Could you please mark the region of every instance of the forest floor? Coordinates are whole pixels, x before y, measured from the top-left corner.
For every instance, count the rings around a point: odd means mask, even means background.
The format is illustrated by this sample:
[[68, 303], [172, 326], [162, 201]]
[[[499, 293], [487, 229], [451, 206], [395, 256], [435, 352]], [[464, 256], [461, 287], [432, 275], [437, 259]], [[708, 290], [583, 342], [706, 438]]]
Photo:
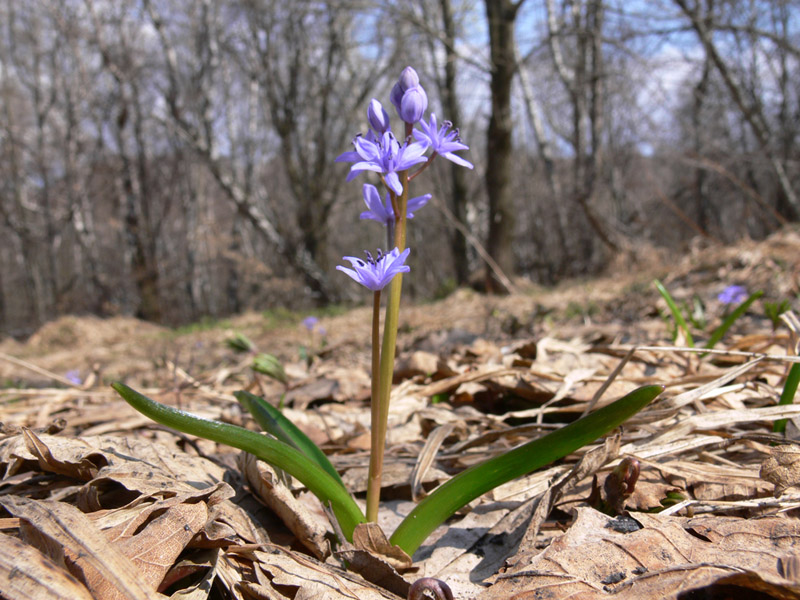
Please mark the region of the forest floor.
[[[363, 503], [369, 447], [369, 308], [321, 313], [313, 332], [302, 326], [303, 315], [253, 313], [175, 331], [127, 318], [64, 317], [46, 325], [26, 341], [0, 341], [0, 598], [110, 598], [275, 599], [407, 597], [410, 582], [432, 576], [447, 582], [457, 598], [800, 598], [800, 405], [777, 405], [800, 335], [789, 319], [776, 324], [765, 316], [765, 305], [785, 301], [800, 314], [800, 231], [795, 226], [760, 242], [743, 242], [734, 247], [698, 246], [687, 257], [655, 257], [641, 264], [613, 265], [606, 276], [494, 298], [463, 289], [442, 300], [402, 308], [380, 525], [389, 534], [422, 496], [457, 472], [600, 407], [647, 383], [665, 385], [664, 393], [610, 437], [480, 497], [434, 532], [410, 560], [377, 556], [363, 545], [331, 547], [332, 527], [322, 506], [294, 480], [288, 481], [242, 452], [158, 426], [129, 407], [107, 384], [118, 379], [159, 401], [208, 417], [256, 429], [232, 395], [245, 388], [285, 407], [283, 413], [324, 449], [358, 500]], [[695, 344], [700, 347], [729, 310], [716, 296], [732, 283], [765, 293], [707, 355], [686, 350], [686, 338], [673, 339], [665, 304], [652, 283], [658, 277], [678, 302], [696, 308]], [[617, 464], [636, 458], [641, 473], [632, 490], [616, 499], [605, 482]], [[278, 356], [289, 379], [286, 386], [251, 370], [256, 351]], [[254, 353], [235, 353], [225, 341], [240, 333], [254, 342]], [[771, 433], [774, 420], [789, 419], [785, 436]]]

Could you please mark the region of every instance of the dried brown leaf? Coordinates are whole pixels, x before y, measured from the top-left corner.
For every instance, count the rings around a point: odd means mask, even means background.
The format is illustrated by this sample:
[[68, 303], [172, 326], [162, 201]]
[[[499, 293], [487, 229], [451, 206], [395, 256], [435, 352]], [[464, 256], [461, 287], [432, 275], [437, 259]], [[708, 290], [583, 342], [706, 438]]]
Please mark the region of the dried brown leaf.
[[621, 527], [622, 523], [589, 508], [579, 508], [576, 520], [565, 534], [555, 539], [544, 552], [517, 556], [514, 567], [497, 577], [495, 584], [481, 595], [481, 599], [506, 598], [532, 598], [557, 592], [562, 597], [589, 599], [604, 597], [613, 590], [620, 599], [675, 598], [679, 592], [711, 585], [735, 574], [749, 573], [753, 575], [736, 581], [748, 589], [759, 589], [756, 578], [784, 590], [782, 597], [793, 597], [798, 588], [778, 572], [778, 562], [800, 542], [800, 522], [783, 516], [751, 520], [710, 516], [692, 519], [637, 513], [633, 515], [638, 527]]
[[785, 490], [792, 486], [800, 484], [800, 446], [794, 445], [783, 445], [772, 448], [772, 455], [765, 460], [761, 466], [760, 475], [763, 479], [775, 485], [774, 494], [776, 497], [780, 496]]
[[143, 582], [149, 587], [158, 588], [166, 574], [193, 537], [203, 528], [208, 516], [208, 509], [204, 503], [183, 503], [168, 509], [145, 527], [141, 532], [118, 543], [117, 547], [139, 569]]
[[30, 430], [26, 428], [21, 431], [25, 445], [30, 454], [37, 460], [42, 470], [57, 473], [85, 481], [93, 478], [101, 467], [108, 463], [103, 454], [80, 444], [76, 444], [74, 440], [50, 435], [42, 436], [44, 440]]
[[[292, 592], [294, 600], [314, 600], [324, 598], [328, 600], [396, 600], [397, 596], [382, 588], [368, 582], [353, 573], [345, 571], [331, 565], [319, 563], [308, 557], [277, 547], [271, 547], [272, 552], [256, 551], [247, 554], [252, 558], [256, 571], [262, 571], [266, 574], [259, 583], [265, 588], [269, 582], [278, 589], [297, 589], [296, 593]], [[284, 598], [276, 594], [276, 598]]]
[[399, 547], [391, 544], [383, 531], [377, 523], [368, 522], [357, 525], [353, 534], [353, 546], [360, 550], [364, 550], [372, 554], [380, 557], [397, 569], [409, 569], [412, 565], [412, 561], [410, 556]]
[[38, 550], [16, 538], [0, 533], [0, 595], [7, 600], [92, 600], [92, 595], [77, 579]]
[[[13, 515], [23, 520], [27, 527], [21, 527], [22, 535], [33, 541], [47, 539], [46, 552], [53, 552], [56, 545], [63, 552], [73, 574], [81, 578], [97, 600], [152, 600], [158, 597], [156, 592], [141, 582], [138, 570], [118, 548], [110, 544], [89, 518], [71, 505], [59, 502], [31, 500], [17, 496], [0, 496], [0, 504]], [[60, 560], [62, 556], [55, 556], [56, 560]]]
[[307, 503], [296, 498], [290, 489], [280, 481], [272, 467], [248, 453], [240, 453], [239, 464], [254, 493], [268, 506], [273, 510], [300, 542], [318, 558], [323, 559], [330, 554], [329, 530], [326, 515], [317, 501], [318, 510], [313, 512]]

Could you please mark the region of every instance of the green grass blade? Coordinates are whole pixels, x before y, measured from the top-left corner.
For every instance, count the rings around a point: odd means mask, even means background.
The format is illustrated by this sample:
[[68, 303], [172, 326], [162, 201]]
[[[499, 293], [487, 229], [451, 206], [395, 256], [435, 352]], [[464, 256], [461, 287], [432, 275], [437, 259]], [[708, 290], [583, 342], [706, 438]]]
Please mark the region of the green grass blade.
[[274, 436], [278, 439], [296, 448], [321, 467], [344, 487], [345, 486], [337, 471], [319, 447], [277, 409], [260, 397], [245, 391], [238, 391], [233, 394], [241, 404], [248, 410], [264, 431]]
[[159, 403], [120, 383], [113, 383], [112, 388], [135, 409], [158, 423], [177, 430], [241, 449], [290, 474], [301, 482], [325, 504], [329, 503], [346, 538], [351, 541], [353, 532], [356, 525], [365, 521], [365, 517], [343, 485], [300, 451], [286, 443], [234, 425], [200, 418], [180, 410]]
[[686, 338], [686, 342], [689, 347], [694, 347], [694, 342], [688, 326], [679, 308], [670, 294], [663, 284], [657, 279], [653, 281], [656, 288], [667, 304], [669, 309], [678, 328], [682, 329]]
[[654, 385], [637, 389], [615, 402], [592, 413], [562, 428], [468, 469], [444, 483], [419, 503], [398, 527], [389, 540], [411, 556], [432, 531], [459, 509], [486, 492], [502, 484], [540, 468], [590, 443], [618, 426], [649, 403], [664, 390], [662, 386]]
[[[781, 396], [779, 401], [779, 405], [788, 405], [793, 403], [800, 381], [800, 363], [794, 363], [791, 368], [787, 376]], [[782, 419], [774, 421], [773, 430], [776, 433], [784, 433], [788, 419]]]
[[710, 338], [704, 347], [711, 350], [722, 338], [725, 334], [732, 326], [745, 312], [755, 301], [763, 296], [763, 291], [757, 291], [751, 295], [727, 316], [723, 323], [714, 330]]

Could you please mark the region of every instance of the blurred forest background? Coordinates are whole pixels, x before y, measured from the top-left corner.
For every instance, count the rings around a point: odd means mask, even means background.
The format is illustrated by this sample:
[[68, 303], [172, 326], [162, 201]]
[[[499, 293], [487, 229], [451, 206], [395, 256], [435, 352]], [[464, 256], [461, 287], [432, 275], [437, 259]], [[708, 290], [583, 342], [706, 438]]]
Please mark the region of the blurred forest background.
[[412, 274], [405, 285], [413, 298], [430, 298], [482, 277], [484, 248], [506, 274], [544, 284], [601, 271], [616, 256], [656, 246], [678, 254], [699, 237], [729, 243], [746, 236], [759, 238], [800, 217], [798, 136], [800, 121], [800, 3], [788, 0], [359, 0], [317, 1], [295, 0], [0, 0], [0, 335], [25, 336], [46, 321], [65, 313], [128, 314], [170, 325], [274, 306], [304, 307], [358, 299], [355, 283], [332, 269], [342, 258], [382, 244], [383, 232], [376, 223], [358, 224], [363, 176], [346, 185], [347, 164], [332, 162], [366, 126], [366, 103], [375, 96], [389, 109], [388, 91], [404, 66], [415, 66], [428, 93], [431, 111], [459, 126], [474, 172], [439, 161], [411, 188], [414, 196], [430, 191], [435, 197], [409, 227]]

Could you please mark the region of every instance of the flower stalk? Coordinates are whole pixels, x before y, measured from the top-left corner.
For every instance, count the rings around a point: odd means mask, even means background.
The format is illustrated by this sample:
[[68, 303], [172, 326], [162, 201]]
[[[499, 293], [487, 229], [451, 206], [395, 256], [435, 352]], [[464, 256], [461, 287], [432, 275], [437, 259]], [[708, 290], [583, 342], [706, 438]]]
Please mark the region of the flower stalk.
[[[369, 484], [367, 492], [367, 521], [377, 520], [377, 509], [380, 499], [382, 472], [388, 426], [388, 420], [398, 327], [399, 327], [399, 312], [402, 288], [402, 273], [398, 273], [391, 282], [387, 301], [382, 344], [380, 352], [380, 362], [377, 374], [379, 382], [377, 397], [374, 393], [375, 386], [373, 380], [372, 418], [372, 442], [368, 480]], [[407, 170], [398, 173], [404, 191], [396, 198], [397, 208], [395, 219], [394, 243], [401, 251], [405, 249], [406, 237], [406, 211], [408, 196], [408, 183]], [[378, 339], [373, 335], [373, 345]], [[373, 365], [373, 379], [376, 374]]]
[[384, 440], [380, 438], [378, 428], [374, 425], [380, 421], [380, 405], [379, 401], [381, 385], [380, 364], [381, 360], [380, 333], [381, 290], [377, 290], [373, 295], [372, 344], [372, 357], [371, 364], [372, 368], [371, 395], [371, 445], [367, 489], [367, 498], [366, 517], [368, 521], [376, 521], [379, 505]]

